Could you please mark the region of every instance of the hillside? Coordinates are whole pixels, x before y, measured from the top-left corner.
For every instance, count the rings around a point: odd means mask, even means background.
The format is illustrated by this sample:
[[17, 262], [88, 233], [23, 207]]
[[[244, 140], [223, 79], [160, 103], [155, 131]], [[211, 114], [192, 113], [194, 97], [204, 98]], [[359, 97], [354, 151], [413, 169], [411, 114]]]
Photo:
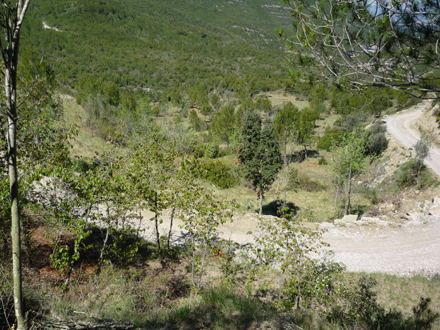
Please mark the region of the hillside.
[[60, 81], [73, 87], [81, 87], [82, 80], [99, 78], [116, 82], [120, 86], [128, 86], [160, 89], [195, 85], [203, 83], [213, 86], [226, 75], [234, 73], [240, 77], [248, 75], [266, 80], [283, 75], [285, 71], [281, 69], [284, 45], [277, 37], [276, 29], [290, 24], [288, 14], [279, 4], [279, 0], [235, 1], [194, 1], [128, 0], [84, 1], [52, 1], [45, 0], [32, 3], [24, 27], [22, 39], [23, 51], [35, 49], [50, 62]]

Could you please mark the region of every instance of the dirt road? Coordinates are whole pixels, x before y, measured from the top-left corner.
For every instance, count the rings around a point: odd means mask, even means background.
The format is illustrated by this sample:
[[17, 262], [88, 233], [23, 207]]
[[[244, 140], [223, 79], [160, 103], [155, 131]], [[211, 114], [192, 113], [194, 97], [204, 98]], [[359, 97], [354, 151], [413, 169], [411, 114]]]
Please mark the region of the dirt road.
[[[349, 271], [362, 272], [377, 272], [401, 275], [424, 274], [429, 275], [440, 274], [440, 216], [427, 215], [417, 219], [409, 219], [398, 224], [384, 220], [371, 225], [362, 225], [354, 224], [350, 226], [338, 225], [327, 223], [320, 225], [328, 230], [324, 235], [324, 241], [330, 244], [330, 249], [334, 251], [334, 260], [344, 263]], [[411, 127], [411, 122], [417, 118], [427, 104], [423, 103], [403, 113], [385, 118], [389, 132], [393, 138], [398, 140], [403, 146], [410, 147], [414, 145], [418, 138], [418, 133]], [[235, 215], [233, 223], [221, 228], [223, 238], [232, 240], [244, 245], [253, 241], [253, 235], [248, 233], [258, 234], [258, 216], [251, 214]], [[440, 176], [440, 153], [436, 150], [431, 152], [431, 158], [428, 163]], [[145, 236], [150, 239], [154, 239], [152, 222], [146, 220], [151, 218], [152, 214], [144, 213], [143, 225], [146, 229]], [[178, 228], [179, 222], [176, 218], [173, 235], [175, 243], [185, 240], [185, 234]], [[169, 226], [169, 216], [165, 215], [160, 228], [161, 233], [167, 234]]]
[[[385, 120], [388, 131], [392, 136], [395, 139], [405, 147], [410, 148], [414, 146], [420, 138], [420, 133], [416, 130], [412, 124], [421, 116], [424, 109], [429, 106], [430, 101], [425, 101], [408, 110], [393, 116], [386, 117]], [[436, 174], [440, 176], [440, 150], [437, 148], [431, 148], [429, 157], [425, 162]]]

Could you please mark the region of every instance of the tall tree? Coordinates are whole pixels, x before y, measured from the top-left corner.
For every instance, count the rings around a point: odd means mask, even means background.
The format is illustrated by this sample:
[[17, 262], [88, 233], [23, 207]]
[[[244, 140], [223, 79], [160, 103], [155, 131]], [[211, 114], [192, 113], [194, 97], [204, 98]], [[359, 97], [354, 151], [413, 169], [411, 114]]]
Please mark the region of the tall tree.
[[283, 147], [284, 157], [284, 167], [288, 167], [287, 154], [287, 145], [289, 141], [293, 138], [294, 134], [295, 124], [297, 121], [299, 114], [298, 108], [294, 106], [291, 102], [288, 102], [278, 113], [274, 120], [274, 126], [275, 134], [281, 143]]
[[339, 189], [339, 185], [345, 184], [346, 196], [346, 201], [344, 211], [345, 216], [349, 213], [351, 202], [352, 182], [354, 178], [363, 172], [370, 159], [365, 156], [366, 137], [366, 133], [362, 133], [359, 129], [351, 133], [346, 133], [343, 137], [339, 145], [334, 147], [334, 154], [332, 162], [333, 171], [336, 177], [336, 181]]
[[239, 160], [244, 172], [245, 177], [252, 182], [253, 187], [258, 191], [260, 203], [259, 214], [262, 215], [262, 204], [265, 190], [267, 191], [276, 178], [278, 172], [282, 166], [281, 154], [279, 150], [278, 142], [275, 137], [273, 123], [270, 121], [266, 121], [263, 128], [261, 118], [256, 112], [248, 112], [244, 117], [242, 128], [242, 134], [240, 148]]
[[[372, 86], [385, 87], [402, 90], [408, 93], [421, 92], [440, 91], [437, 83], [438, 79], [433, 75], [440, 64], [438, 53], [438, 46], [440, 39], [440, 27], [439, 23], [440, 3], [432, 0], [409, 0], [405, 1], [375, 0], [336, 0], [320, 1], [298, 0], [283, 0], [289, 6], [293, 19], [293, 35], [287, 38], [294, 56], [294, 63], [307, 65], [313, 70], [313, 77], [302, 75], [307, 82], [317, 76], [359, 90]], [[298, 71], [294, 76], [301, 76]], [[416, 96], [426, 95], [415, 93]]]
[[317, 118], [318, 120], [319, 115], [317, 112], [310, 109], [305, 109], [301, 111], [296, 121], [295, 130], [295, 138], [296, 142], [304, 147], [304, 155], [307, 159], [307, 147], [310, 143], [315, 133], [315, 122]]
[[4, 66], [6, 114], [8, 123], [7, 139], [8, 147], [7, 159], [10, 184], [11, 224], [12, 250], [13, 275], [14, 287], [14, 304], [18, 330], [22, 330], [27, 329], [27, 322], [24, 311], [22, 292], [21, 255], [20, 232], [19, 201], [19, 189], [17, 166], [17, 153], [16, 136], [18, 115], [17, 110], [17, 71], [19, 50], [20, 32], [30, 0], [17, 0], [14, 5], [14, 1], [2, 0], [2, 8], [0, 11], [0, 24], [3, 34], [0, 40], [0, 49]]

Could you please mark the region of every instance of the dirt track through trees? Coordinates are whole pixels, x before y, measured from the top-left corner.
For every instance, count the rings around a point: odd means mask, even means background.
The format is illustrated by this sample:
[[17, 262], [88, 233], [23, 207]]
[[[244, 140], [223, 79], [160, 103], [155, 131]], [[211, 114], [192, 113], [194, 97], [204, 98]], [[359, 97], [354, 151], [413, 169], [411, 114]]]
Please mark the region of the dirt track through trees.
[[[335, 253], [334, 257], [335, 261], [344, 263], [349, 271], [362, 272], [377, 272], [401, 275], [423, 274], [430, 275], [440, 274], [440, 217], [428, 215], [415, 220], [408, 219], [398, 223], [384, 220], [370, 225], [359, 225], [355, 223], [349, 226], [326, 223], [320, 225], [328, 230], [324, 235], [324, 239]], [[417, 134], [411, 127], [411, 121], [418, 117], [426, 103], [421, 103], [408, 111], [386, 118], [389, 133], [403, 145], [409, 147], [415, 144], [417, 140]], [[220, 227], [223, 239], [230, 239], [240, 244], [244, 245], [253, 241], [253, 234], [258, 234], [258, 216], [251, 214], [235, 215], [233, 223]], [[149, 221], [153, 215], [146, 212], [143, 215], [142, 227], [146, 229], [144, 236], [148, 239], [154, 240], [153, 223]], [[178, 227], [181, 223], [175, 218], [173, 242], [178, 243], [185, 239], [185, 233]], [[161, 234], [167, 234], [169, 226], [169, 215], [165, 214], [160, 228]], [[432, 156], [431, 161], [435, 166], [440, 165], [440, 161]], [[393, 141], [394, 146], [399, 142]], [[410, 203], [414, 203], [413, 199]]]

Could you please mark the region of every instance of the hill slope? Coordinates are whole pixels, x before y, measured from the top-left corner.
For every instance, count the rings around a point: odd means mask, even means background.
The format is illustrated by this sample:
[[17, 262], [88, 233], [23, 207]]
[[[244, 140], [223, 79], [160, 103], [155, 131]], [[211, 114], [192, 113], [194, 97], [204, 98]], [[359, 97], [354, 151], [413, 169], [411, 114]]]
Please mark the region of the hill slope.
[[225, 0], [169, 0], [103, 0], [97, 1], [75, 0], [61, 0], [57, 1], [41, 0], [33, 1], [26, 20], [22, 40], [22, 50], [36, 49], [51, 62], [61, 82], [74, 86], [85, 77], [100, 78], [113, 81], [122, 86], [148, 87], [161, 89], [184, 85], [213, 84], [224, 75], [234, 73], [240, 77], [249, 76], [270, 79], [275, 74], [282, 74], [283, 45], [277, 38], [276, 29], [289, 24], [288, 14], [276, 0], [229, 1]]

